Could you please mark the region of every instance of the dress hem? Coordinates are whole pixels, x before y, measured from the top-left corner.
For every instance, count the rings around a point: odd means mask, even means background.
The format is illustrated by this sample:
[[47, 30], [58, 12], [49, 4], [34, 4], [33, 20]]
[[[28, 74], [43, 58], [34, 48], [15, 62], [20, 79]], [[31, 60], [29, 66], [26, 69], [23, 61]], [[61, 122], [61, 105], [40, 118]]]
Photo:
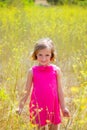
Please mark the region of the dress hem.
[[61, 123], [61, 121], [60, 121], [56, 123], [50, 122], [52, 123], [46, 123], [42, 124], [34, 123], [31, 122], [32, 125], [38, 126], [42, 127], [48, 125], [53, 125], [51, 124], [56, 125], [62, 124]]

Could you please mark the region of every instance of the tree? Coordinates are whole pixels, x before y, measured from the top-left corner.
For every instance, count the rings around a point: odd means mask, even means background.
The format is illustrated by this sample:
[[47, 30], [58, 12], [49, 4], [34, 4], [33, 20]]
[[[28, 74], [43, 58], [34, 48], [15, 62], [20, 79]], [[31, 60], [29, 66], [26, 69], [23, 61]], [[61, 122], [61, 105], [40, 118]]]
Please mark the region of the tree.
[[49, 2], [53, 4], [57, 4], [59, 0], [46, 0]]

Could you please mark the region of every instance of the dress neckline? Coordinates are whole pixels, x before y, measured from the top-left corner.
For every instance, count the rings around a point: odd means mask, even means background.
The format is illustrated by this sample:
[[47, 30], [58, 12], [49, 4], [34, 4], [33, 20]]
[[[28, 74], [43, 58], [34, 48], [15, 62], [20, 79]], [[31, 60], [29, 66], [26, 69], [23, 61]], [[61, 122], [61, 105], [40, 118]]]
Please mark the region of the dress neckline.
[[53, 70], [53, 66], [55, 66], [51, 64], [49, 65], [44, 66], [40, 65], [37, 65], [34, 67], [38, 69], [36, 70], [43, 71], [48, 71]]

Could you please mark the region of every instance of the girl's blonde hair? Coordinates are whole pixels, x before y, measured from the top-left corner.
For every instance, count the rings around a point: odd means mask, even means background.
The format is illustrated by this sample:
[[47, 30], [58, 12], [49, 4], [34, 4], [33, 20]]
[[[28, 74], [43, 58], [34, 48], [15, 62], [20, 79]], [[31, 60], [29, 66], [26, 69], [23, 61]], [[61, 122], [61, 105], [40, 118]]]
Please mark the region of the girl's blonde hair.
[[37, 54], [39, 50], [46, 49], [47, 48], [51, 49], [51, 61], [54, 61], [55, 59], [55, 52], [53, 42], [50, 38], [43, 38], [39, 40], [38, 40], [35, 45], [34, 48], [33, 53], [32, 51], [32, 56], [33, 60], [37, 60]]

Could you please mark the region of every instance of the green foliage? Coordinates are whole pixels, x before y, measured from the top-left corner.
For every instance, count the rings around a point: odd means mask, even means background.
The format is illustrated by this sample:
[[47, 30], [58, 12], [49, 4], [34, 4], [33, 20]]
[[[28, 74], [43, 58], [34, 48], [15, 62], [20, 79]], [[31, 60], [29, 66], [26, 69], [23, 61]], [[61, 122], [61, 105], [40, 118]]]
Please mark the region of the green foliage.
[[0, 5], [1, 7], [6, 6], [14, 6], [18, 7], [29, 6], [31, 4], [33, 4], [34, 0], [0, 0]]
[[58, 2], [58, 0], [46, 0], [52, 4], [57, 4]]
[[77, 4], [82, 6], [86, 6], [87, 4], [87, 0], [46, 0], [49, 2], [56, 5], [57, 4], [76, 4], [77, 6]]
[[3, 88], [1, 89], [0, 90], [0, 101], [8, 100], [8, 96]]
[[[0, 0], [0, 5], [1, 7], [10, 6], [22, 7], [26, 5], [26, 6], [30, 6], [30, 5], [34, 4], [35, 0]], [[58, 4], [64, 5], [65, 4], [74, 4], [78, 5], [85, 6], [87, 5], [87, 0], [47, 0], [49, 3], [57, 5]]]

